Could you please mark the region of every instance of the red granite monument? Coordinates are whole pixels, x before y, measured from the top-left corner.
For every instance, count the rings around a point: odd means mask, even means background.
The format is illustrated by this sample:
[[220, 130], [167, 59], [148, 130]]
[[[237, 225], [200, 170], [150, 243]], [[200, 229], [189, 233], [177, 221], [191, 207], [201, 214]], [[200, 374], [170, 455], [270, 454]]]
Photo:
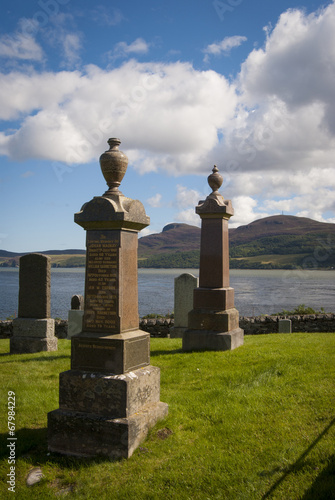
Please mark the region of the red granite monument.
[[194, 290], [193, 303], [193, 309], [188, 316], [188, 328], [183, 335], [183, 351], [202, 350], [231, 350], [243, 344], [244, 331], [239, 328], [239, 314], [234, 305], [234, 289], [229, 286], [229, 258], [228, 221], [234, 212], [230, 199], [226, 201], [218, 191], [222, 184], [223, 179], [214, 165], [213, 172], [207, 179], [212, 192], [204, 201], [200, 201], [195, 211], [202, 219], [200, 258], [199, 287]]
[[126, 197], [118, 189], [127, 168], [128, 159], [118, 148], [120, 139], [109, 139], [110, 149], [100, 156], [100, 165], [109, 188], [102, 196], [95, 197], [83, 206], [80, 212], [75, 214], [75, 222], [87, 230], [86, 243], [87, 247], [83, 331], [71, 338], [71, 370], [60, 374], [59, 409], [48, 413], [48, 450], [70, 455], [85, 456], [103, 455], [112, 458], [129, 457], [144, 438], [155, 423], [167, 415], [168, 406], [160, 401], [160, 369], [150, 365], [150, 335], [139, 329], [137, 267], [138, 232], [150, 223], [141, 202]]

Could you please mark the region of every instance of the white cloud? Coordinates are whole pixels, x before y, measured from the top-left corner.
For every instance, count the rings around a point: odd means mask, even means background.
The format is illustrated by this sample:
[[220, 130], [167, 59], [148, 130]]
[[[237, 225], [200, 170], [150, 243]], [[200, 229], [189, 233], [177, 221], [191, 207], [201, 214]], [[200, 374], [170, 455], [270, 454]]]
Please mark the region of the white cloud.
[[232, 36], [230, 37], [225, 37], [221, 42], [217, 42], [209, 45], [202, 51], [205, 53], [204, 61], [207, 62], [209, 61], [209, 56], [212, 55], [219, 56], [222, 54], [227, 55], [230, 53], [231, 49], [239, 46], [248, 39], [244, 36]]
[[176, 222], [189, 224], [190, 225], [199, 226], [200, 228], [201, 224], [201, 220], [198, 214], [195, 213], [195, 208], [190, 208], [178, 212], [177, 214], [176, 212], [175, 218]]
[[81, 43], [80, 36], [77, 34], [71, 33], [73, 34], [66, 34], [63, 39], [64, 57], [65, 60], [64, 65], [67, 67], [72, 67], [79, 63], [80, 59], [79, 52], [81, 48]]
[[133, 54], [138, 55], [142, 54], [146, 54], [149, 50], [150, 44], [146, 42], [143, 38], [137, 38], [135, 41], [128, 45], [127, 43], [123, 41], [118, 43], [113, 50], [108, 53], [109, 59], [115, 59], [120, 57], [124, 57]]
[[[167, 65], [160, 63], [140, 64], [133, 60], [118, 68], [104, 71], [93, 65], [86, 68], [85, 72], [44, 73], [27, 75], [16, 72], [0, 76], [0, 107], [3, 118], [16, 117], [27, 113], [15, 132], [9, 131], [0, 135], [0, 151], [14, 159], [35, 158], [44, 158], [72, 163], [82, 163], [90, 161], [100, 155], [108, 137], [119, 136], [127, 140], [126, 149], [132, 151], [131, 156], [135, 168], [143, 172], [160, 169], [177, 174], [202, 169], [204, 157], [218, 141], [217, 131], [223, 127], [234, 114], [236, 99], [234, 88], [225, 78], [212, 71], [198, 72], [188, 63], [176, 63]], [[90, 117], [89, 121], [83, 120], [83, 116]]]
[[177, 185], [176, 204], [179, 208], [185, 208], [191, 206], [193, 207], [197, 205], [199, 201], [201, 196], [199, 192], [196, 190], [190, 189], [181, 185]]
[[[80, 164], [96, 160], [104, 149], [108, 137], [119, 137], [133, 167], [140, 173], [162, 171], [169, 175], [208, 174], [208, 166], [217, 164], [224, 179], [222, 190], [226, 198], [231, 198], [237, 213], [231, 221], [243, 223], [280, 210], [309, 214], [313, 218], [331, 218], [330, 212], [334, 211], [335, 165], [335, 2], [309, 16], [298, 10], [289, 10], [281, 15], [274, 29], [267, 29], [264, 47], [251, 52], [242, 67], [238, 80], [232, 83], [215, 71], [198, 71], [188, 63], [140, 63], [133, 59], [118, 67], [104, 70], [92, 64], [81, 71], [45, 72], [11, 72], [0, 75], [0, 120], [17, 120], [15, 131], [12, 122], [0, 134], [0, 153], [18, 161], [33, 158]], [[195, 206], [204, 196], [179, 185], [176, 200], [179, 221], [196, 221]], [[118, 49], [125, 55], [146, 53], [150, 46], [142, 38], [130, 44], [122, 42]], [[207, 47], [207, 55], [221, 54], [244, 41], [231, 37]], [[68, 55], [75, 57], [80, 49], [80, 38], [68, 38]]]
[[161, 206], [161, 203], [162, 195], [158, 193], [152, 197], [148, 199], [147, 198], [147, 203], [152, 207], [157, 208]]
[[0, 57], [4, 57], [14, 59], [41, 61], [43, 58], [43, 51], [39, 44], [35, 40], [32, 36], [28, 34], [22, 33], [18, 31], [11, 35], [2, 35], [0, 38]]
[[257, 210], [258, 204], [257, 200], [249, 196], [245, 195], [241, 195], [239, 196], [235, 196], [232, 202], [234, 210], [234, 215], [230, 220], [230, 227], [236, 227], [247, 224], [255, 220], [268, 216], [269, 214], [263, 211]]

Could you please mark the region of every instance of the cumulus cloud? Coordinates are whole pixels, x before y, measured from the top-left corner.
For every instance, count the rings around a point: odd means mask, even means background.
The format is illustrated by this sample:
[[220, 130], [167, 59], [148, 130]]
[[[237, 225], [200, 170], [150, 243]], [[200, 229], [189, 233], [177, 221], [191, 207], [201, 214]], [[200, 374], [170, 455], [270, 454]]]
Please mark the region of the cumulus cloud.
[[160, 193], [158, 193], [152, 197], [148, 199], [147, 198], [147, 203], [152, 207], [157, 208], [161, 206], [161, 202], [162, 196]]
[[[141, 64], [132, 60], [113, 70], [103, 70], [93, 65], [86, 68], [85, 72], [14, 74], [0, 75], [0, 99], [4, 105], [1, 112], [4, 118], [22, 116], [22, 120], [17, 130], [0, 133], [0, 152], [15, 159], [41, 158], [70, 163], [84, 163], [96, 158], [100, 153], [108, 136], [126, 137], [131, 160], [138, 171], [145, 172], [160, 169], [177, 174], [192, 167], [193, 172], [202, 168], [202, 159], [218, 141], [217, 130], [223, 127], [234, 114], [236, 99], [234, 88], [224, 77], [212, 71], [198, 72], [189, 63], [176, 63], [167, 65], [160, 63]], [[83, 116], [90, 116], [90, 121], [83, 120]], [[24, 87], [25, 92], [17, 92]]]
[[[97, 158], [106, 144], [106, 138], [116, 136], [124, 140], [122, 146], [134, 168], [141, 173], [160, 171], [169, 175], [208, 174], [209, 166], [217, 164], [224, 178], [222, 188], [225, 198], [231, 198], [236, 211], [235, 220], [244, 223], [277, 211], [294, 212], [323, 220], [334, 208], [332, 194], [335, 187], [334, 161], [335, 155], [335, 2], [308, 16], [303, 11], [291, 9], [282, 14], [274, 28], [266, 28], [264, 46], [252, 51], [242, 65], [240, 74], [234, 83], [215, 71], [199, 71], [189, 63], [137, 62], [134, 58], [115, 68], [105, 69], [92, 65], [79, 71], [45, 72], [11, 72], [0, 75], [0, 119], [17, 121], [15, 130], [12, 121], [0, 134], [0, 153], [16, 160], [38, 158], [73, 164], [85, 163]], [[179, 221], [197, 223], [194, 207], [203, 196], [179, 186], [176, 196]], [[220, 55], [243, 43], [244, 36], [227, 38], [206, 48], [205, 56]], [[121, 42], [118, 46], [119, 53], [126, 57], [147, 53], [150, 44], [139, 38], [132, 43]], [[79, 53], [81, 39], [68, 39], [69, 55]]]
[[213, 43], [208, 45], [203, 51], [205, 55], [204, 62], [208, 62], [210, 55], [218, 56], [222, 55], [229, 55], [231, 49], [239, 46], [248, 39], [244, 36], [232, 36], [230, 37], [226, 37], [220, 42]]

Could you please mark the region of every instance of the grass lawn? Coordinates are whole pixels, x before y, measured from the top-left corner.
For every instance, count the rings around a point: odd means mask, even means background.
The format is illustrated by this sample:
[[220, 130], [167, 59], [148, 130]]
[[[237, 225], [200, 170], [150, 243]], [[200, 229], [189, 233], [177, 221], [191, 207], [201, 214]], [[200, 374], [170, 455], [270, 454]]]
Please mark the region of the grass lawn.
[[[9, 340], [0, 340], [1, 400], [1, 427], [0, 498], [135, 499], [277, 499], [283, 500], [296, 499], [310, 500], [335, 498], [335, 333], [295, 333], [252, 336], [245, 337], [245, 345], [233, 351], [182, 353], [180, 339], [151, 339], [151, 364], [161, 368], [161, 401], [169, 403], [169, 416], [152, 430], [147, 439], [128, 460], [110, 461], [106, 459], [76, 459], [48, 453], [46, 437], [47, 412], [58, 408], [58, 374], [70, 368], [70, 342], [60, 339], [58, 352], [8, 356]], [[7, 491], [8, 458], [7, 399], [8, 391], [14, 391], [16, 396], [16, 494]], [[41, 467], [44, 477], [40, 482], [30, 487], [26, 486], [27, 473], [34, 467]]]

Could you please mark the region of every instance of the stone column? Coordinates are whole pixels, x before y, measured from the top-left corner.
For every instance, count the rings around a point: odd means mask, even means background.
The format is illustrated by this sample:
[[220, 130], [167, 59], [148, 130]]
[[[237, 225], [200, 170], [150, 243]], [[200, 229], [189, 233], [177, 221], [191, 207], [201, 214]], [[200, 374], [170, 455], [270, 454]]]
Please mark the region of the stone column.
[[44, 351], [56, 351], [58, 341], [55, 335], [55, 327], [54, 320], [50, 318], [51, 269], [51, 262], [50, 257], [42, 254], [33, 253], [25, 255], [20, 258], [19, 277], [19, 297], [18, 318], [13, 320], [13, 335], [10, 341], [10, 351], [12, 354], [23, 353], [32, 353]]
[[233, 349], [243, 344], [244, 333], [239, 327], [239, 314], [234, 305], [234, 289], [229, 286], [229, 258], [228, 221], [234, 212], [230, 200], [225, 200], [218, 190], [222, 186], [223, 179], [214, 165], [213, 172], [208, 178], [208, 182], [213, 192], [196, 207], [196, 212], [202, 219], [200, 258], [199, 287], [194, 290], [193, 303], [193, 308], [188, 317], [188, 328], [183, 335], [183, 350], [187, 351], [196, 350], [224, 350]]
[[110, 149], [100, 157], [101, 167], [109, 188], [102, 196], [95, 197], [83, 206], [80, 212], [75, 214], [75, 222], [87, 230], [86, 243], [87, 247], [83, 331], [71, 338], [71, 370], [60, 374], [60, 408], [48, 414], [48, 436], [49, 450], [71, 455], [86, 456], [104, 455], [112, 458], [129, 457], [140, 443], [157, 420], [166, 417], [168, 409], [167, 404], [160, 402], [160, 370], [150, 365], [150, 335], [139, 329], [137, 269], [138, 232], [150, 223], [141, 202], [125, 197], [118, 188], [127, 168], [127, 157], [118, 150], [120, 139], [109, 139]]

